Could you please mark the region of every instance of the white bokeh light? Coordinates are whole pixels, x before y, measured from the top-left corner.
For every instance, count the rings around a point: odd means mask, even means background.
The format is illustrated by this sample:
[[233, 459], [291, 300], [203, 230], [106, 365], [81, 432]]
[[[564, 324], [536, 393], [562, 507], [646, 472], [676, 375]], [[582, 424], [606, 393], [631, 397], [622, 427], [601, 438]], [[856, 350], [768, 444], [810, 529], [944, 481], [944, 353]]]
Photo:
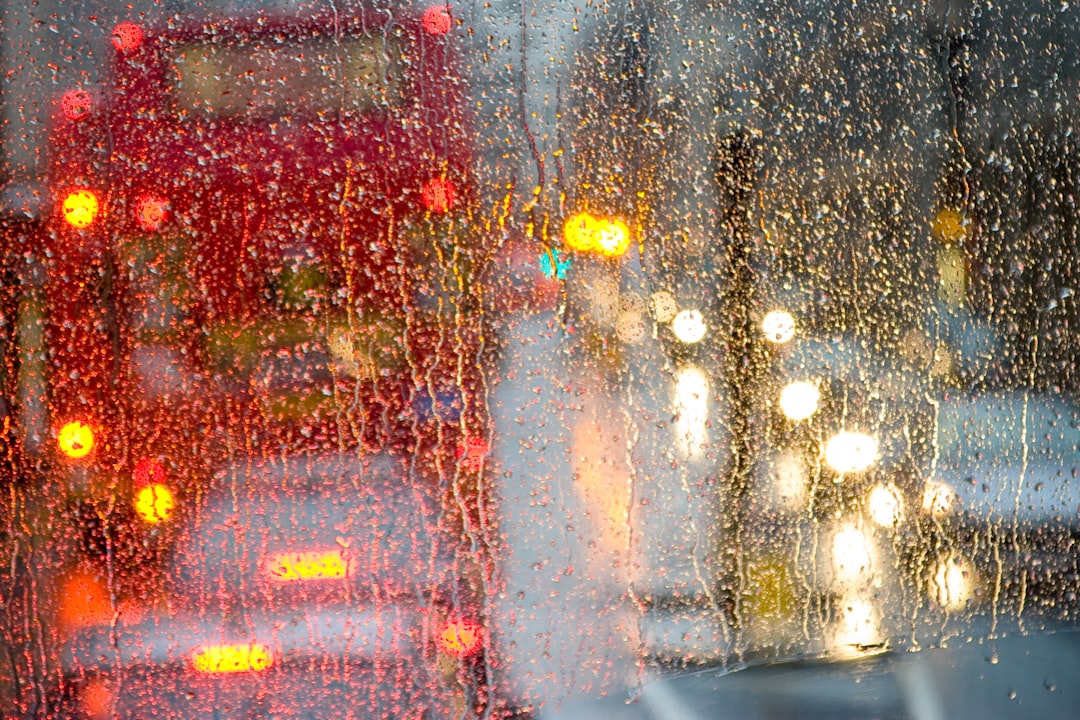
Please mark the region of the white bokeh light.
[[864, 532], [859, 528], [853, 525], [845, 525], [834, 536], [832, 546], [833, 564], [837, 579], [841, 581], [852, 581], [871, 570], [871, 553], [869, 540]]
[[825, 449], [825, 459], [830, 468], [839, 473], [852, 473], [864, 471], [874, 464], [878, 457], [878, 444], [876, 439], [864, 433], [857, 432], [841, 431], [832, 437], [828, 442]]
[[777, 344], [785, 343], [791, 340], [795, 333], [796, 326], [794, 317], [788, 312], [781, 309], [768, 312], [763, 319], [761, 326], [767, 340]]
[[874, 522], [881, 527], [893, 527], [903, 518], [903, 507], [901, 497], [898, 489], [892, 486], [877, 485], [872, 490], [867, 500], [867, 509]]
[[931, 580], [932, 590], [939, 605], [944, 608], [950, 610], [962, 609], [974, 596], [974, 584], [972, 580], [970, 565], [963, 558], [949, 557], [940, 561], [935, 568]]
[[932, 481], [925, 486], [922, 499], [922, 511], [930, 515], [935, 519], [941, 519], [950, 514], [958, 503], [958, 497], [951, 487], [943, 483]]
[[706, 327], [702, 313], [695, 309], [687, 309], [679, 312], [672, 321], [672, 329], [677, 339], [689, 345], [698, 342], [706, 335]]
[[817, 411], [820, 398], [820, 392], [816, 384], [806, 381], [797, 381], [787, 384], [781, 391], [779, 402], [782, 411], [787, 418], [793, 421], [801, 421], [809, 418]]

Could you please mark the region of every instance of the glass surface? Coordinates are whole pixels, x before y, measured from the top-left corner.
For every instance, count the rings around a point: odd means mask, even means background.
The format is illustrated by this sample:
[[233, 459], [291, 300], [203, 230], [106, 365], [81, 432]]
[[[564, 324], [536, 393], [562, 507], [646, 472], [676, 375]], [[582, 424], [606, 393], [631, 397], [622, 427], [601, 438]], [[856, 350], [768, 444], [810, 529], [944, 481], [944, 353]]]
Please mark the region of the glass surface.
[[16, 717], [685, 717], [718, 715], [920, 717], [1070, 715], [1080, 658], [1074, 634], [1080, 586], [1080, 401], [1077, 287], [1079, 14], [1070, 4], [831, 2], [794, 6], [696, 0], [439, 4], [383, 0], [145, 0], [24, 5], [5, 3], [0, 321], [0, 706]]

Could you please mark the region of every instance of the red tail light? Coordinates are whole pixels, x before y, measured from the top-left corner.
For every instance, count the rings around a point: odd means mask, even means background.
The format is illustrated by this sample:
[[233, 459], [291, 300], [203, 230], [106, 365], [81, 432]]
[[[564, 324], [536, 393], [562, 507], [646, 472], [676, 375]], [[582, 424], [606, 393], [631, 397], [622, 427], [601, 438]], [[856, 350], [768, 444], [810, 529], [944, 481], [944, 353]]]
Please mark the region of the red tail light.
[[459, 460], [466, 469], [476, 472], [482, 468], [485, 456], [488, 454], [489, 448], [486, 440], [481, 437], [470, 437], [455, 449], [455, 459]]
[[459, 657], [465, 657], [473, 654], [481, 647], [482, 631], [479, 624], [469, 619], [459, 618], [457, 619], [448, 619], [439, 632], [436, 639], [437, 645], [442, 652]]
[[61, 99], [61, 110], [65, 118], [71, 121], [79, 120], [87, 116], [93, 108], [93, 97], [90, 92], [82, 89], [72, 89], [65, 92]]
[[150, 232], [158, 230], [167, 218], [169, 202], [159, 197], [146, 195], [139, 198], [135, 206], [135, 217], [137, 222], [142, 229]]
[[91, 720], [102, 720], [113, 716], [113, 708], [116, 698], [114, 687], [110, 681], [98, 678], [90, 681], [82, 691], [82, 704], [87, 717]]
[[96, 574], [83, 570], [75, 570], [62, 579], [59, 590], [60, 604], [57, 620], [62, 633], [69, 634], [81, 628], [90, 627], [109, 623], [113, 615], [113, 610], [110, 593], [104, 580]]
[[111, 39], [114, 47], [119, 53], [128, 54], [133, 52], [140, 46], [143, 39], [143, 30], [139, 25], [129, 22], [123, 22], [114, 27]]
[[421, 196], [422, 203], [427, 210], [431, 212], [444, 213], [450, 210], [456, 199], [456, 189], [450, 181], [440, 178], [435, 178], [427, 182], [422, 189]]
[[158, 459], [151, 457], [143, 457], [136, 464], [133, 470], [132, 476], [136, 487], [140, 488], [148, 486], [154, 483], [163, 483], [166, 479], [166, 472], [164, 466]]
[[448, 33], [452, 26], [452, 21], [447, 5], [443, 4], [429, 6], [422, 15], [422, 24], [426, 32], [432, 35], [442, 35]]

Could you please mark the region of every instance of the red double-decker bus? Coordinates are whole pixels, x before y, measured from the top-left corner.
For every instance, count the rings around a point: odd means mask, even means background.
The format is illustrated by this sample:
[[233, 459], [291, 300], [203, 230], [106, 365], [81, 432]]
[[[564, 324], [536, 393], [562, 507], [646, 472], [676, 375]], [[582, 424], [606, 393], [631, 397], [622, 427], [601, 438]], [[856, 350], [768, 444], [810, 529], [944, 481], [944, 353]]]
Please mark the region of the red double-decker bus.
[[[45, 222], [49, 408], [57, 440], [53, 478], [73, 499], [112, 512], [112, 536], [94, 541], [117, 562], [141, 565], [215, 468], [245, 459], [328, 452], [388, 452], [410, 457], [415, 474], [438, 484], [450, 516], [466, 530], [475, 522], [476, 473], [486, 448], [478, 366], [482, 343], [474, 280], [487, 257], [471, 223], [476, 190], [469, 169], [473, 158], [464, 85], [448, 6], [434, 5], [426, 11], [373, 9], [285, 17], [268, 15], [176, 21], [157, 28], [122, 22], [111, 37], [115, 51], [104, 90], [70, 89], [58, 100], [47, 160], [52, 209]], [[115, 583], [145, 584], [122, 567]]]
[[425, 11], [374, 9], [283, 17], [263, 13], [172, 22], [157, 28], [122, 22], [111, 36], [114, 52], [104, 90], [70, 89], [58, 99], [48, 154], [48, 184], [52, 207], [44, 222], [49, 408], [57, 442], [49, 479], [74, 517], [57, 553], [71, 566], [58, 582], [59, 625], [70, 634], [130, 613], [139, 618], [160, 599], [170, 552], [193, 516], [219, 469], [301, 457], [398, 457], [414, 483], [425, 484], [442, 500], [440, 523], [461, 541], [458, 576], [471, 589], [438, 612], [476, 619], [483, 551], [477, 544], [479, 473], [487, 447], [479, 368], [483, 345], [476, 279], [488, 258], [473, 229], [474, 188], [467, 99], [448, 6], [435, 5]]

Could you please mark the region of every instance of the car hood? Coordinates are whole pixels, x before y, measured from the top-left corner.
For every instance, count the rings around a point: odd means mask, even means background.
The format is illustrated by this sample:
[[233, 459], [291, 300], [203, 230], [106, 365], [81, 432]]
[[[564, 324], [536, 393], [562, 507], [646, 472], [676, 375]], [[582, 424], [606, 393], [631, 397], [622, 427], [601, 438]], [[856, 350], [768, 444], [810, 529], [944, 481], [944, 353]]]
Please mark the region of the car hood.
[[714, 669], [685, 673], [644, 685], [637, 693], [561, 709], [541, 716], [561, 720], [656, 720], [793, 719], [901, 718], [915, 720], [936, 720], [955, 717], [1008, 718], [1080, 716], [1080, 695], [1070, 691], [1067, 680], [1080, 674], [1080, 633], [1066, 632], [1056, 634], [1020, 636], [971, 643], [956, 638], [950, 647], [908, 652], [887, 652], [851, 660], [814, 659], [756, 666], [740, 670]]

